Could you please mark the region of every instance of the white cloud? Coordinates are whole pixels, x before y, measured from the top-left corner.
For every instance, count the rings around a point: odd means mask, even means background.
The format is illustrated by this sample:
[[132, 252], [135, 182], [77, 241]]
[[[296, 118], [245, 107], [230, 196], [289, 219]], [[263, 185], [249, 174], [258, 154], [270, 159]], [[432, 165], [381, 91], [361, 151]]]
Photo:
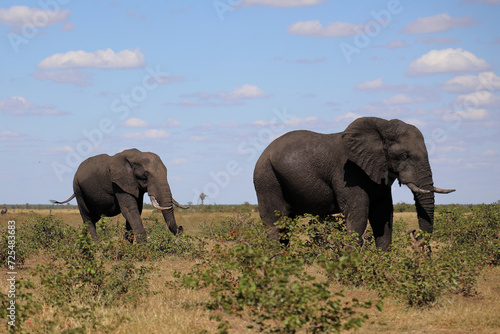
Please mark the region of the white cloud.
[[43, 150], [42, 154], [47, 155], [58, 154], [63, 153], [67, 153], [75, 151], [71, 146], [66, 145], [66, 146], [53, 147], [49, 147]]
[[407, 123], [413, 125], [417, 127], [421, 128], [426, 126], [426, 123], [420, 120], [416, 119], [408, 119], [404, 121]]
[[159, 139], [171, 137], [169, 133], [163, 130], [154, 129], [150, 129], [142, 132], [137, 132], [125, 134], [123, 137], [129, 139]]
[[318, 58], [310, 59], [298, 59], [294, 61], [295, 63], [300, 64], [316, 64], [321, 63], [326, 61], [328, 59], [325, 57], [316, 57]]
[[436, 152], [439, 153], [444, 154], [442, 153], [461, 152], [466, 152], [467, 150], [466, 148], [462, 146], [452, 145], [442, 146], [440, 145], [436, 147]]
[[417, 18], [417, 20], [409, 23], [403, 30], [404, 33], [411, 34], [416, 34], [431, 33], [442, 32], [450, 30], [459, 27], [467, 27], [478, 23], [476, 20], [470, 17], [466, 16], [454, 18], [445, 13], [433, 16]]
[[154, 76], [148, 79], [148, 83], [153, 84], [151, 83], [164, 84], [168, 84], [176, 82], [180, 82], [185, 81], [185, 77], [183, 76], [176, 76], [170, 75], [166, 74], [168, 75], [162, 75]]
[[20, 141], [24, 140], [23, 136], [20, 134], [16, 132], [8, 131], [4, 131], [0, 132], [0, 142], [11, 142]]
[[206, 140], [206, 137], [202, 136], [190, 136], [188, 139], [188, 140], [196, 142], [201, 142]]
[[13, 26], [18, 28], [22, 28], [26, 25], [32, 25], [39, 28], [46, 27], [65, 22], [67, 21], [71, 12], [69, 9], [62, 10], [59, 8], [53, 11], [48, 11], [41, 9], [24, 6], [13, 6], [7, 9], [0, 7], [0, 25], [9, 26]]
[[335, 22], [331, 23], [327, 26], [323, 26], [317, 19], [313, 21], [300, 21], [295, 23], [291, 25], [287, 28], [287, 33], [301, 35], [305, 36], [320, 37], [344, 37], [351, 36], [355, 35], [364, 30], [364, 26], [361, 24], [356, 24], [339, 22]]
[[479, 58], [469, 51], [459, 48], [455, 49], [449, 48], [448, 49], [438, 50], [432, 50], [410, 63], [406, 73], [409, 75], [426, 75], [440, 73], [447, 73], [471, 71], [482, 71], [490, 68], [490, 65], [483, 59]]
[[258, 120], [251, 123], [253, 124], [261, 126], [267, 126], [271, 124], [275, 124], [277, 122], [271, 122], [262, 120]]
[[284, 121], [284, 124], [288, 126], [295, 126], [302, 125], [305, 123], [312, 122], [317, 120], [319, 119], [315, 116], [308, 116], [310, 117], [303, 118], [297, 117], [293, 117]]
[[482, 153], [483, 156], [493, 156], [498, 154], [499, 152], [496, 150], [489, 149], [491, 150], [487, 150]]
[[242, 87], [234, 89], [233, 91], [228, 94], [225, 93], [221, 93], [220, 97], [223, 99], [237, 99], [235, 100], [243, 99], [260, 98], [264, 98], [268, 97], [267, 92], [266, 94], [263, 90], [256, 86], [248, 84], [244, 84]]
[[416, 39], [415, 38], [415, 43], [430, 44], [456, 44], [460, 42], [460, 40], [456, 38], [442, 37], [437, 37], [421, 36]]
[[400, 84], [396, 85], [390, 84], [384, 84], [382, 78], [376, 78], [378, 79], [368, 81], [354, 85], [354, 90], [365, 91], [384, 91], [401, 93], [406, 92], [418, 93], [423, 94], [427, 94], [431, 93], [428, 87], [424, 86], [413, 86], [405, 84]]
[[468, 3], [473, 3], [477, 2], [481, 3], [479, 2], [486, 3], [492, 5], [500, 5], [500, 0], [469, 0], [465, 2]]
[[403, 40], [395, 40], [383, 45], [374, 45], [371, 47], [376, 48], [386, 48], [390, 49], [403, 48], [407, 48], [410, 46]]
[[338, 116], [334, 119], [338, 122], [345, 121], [345, 120], [349, 121], [353, 121], [358, 118], [362, 117], [362, 115], [351, 112], [348, 113], [340, 116]]
[[[318, 121], [318, 117], [314, 116], [309, 116], [304, 118], [298, 117], [292, 117], [288, 119], [283, 121], [283, 122], [286, 126], [293, 127], [301, 125], [304, 125], [305, 123], [309, 123], [313, 122]], [[251, 123], [262, 127], [266, 127], [271, 125], [275, 126], [278, 125], [278, 121], [270, 121], [258, 120]]]
[[368, 91], [381, 89], [384, 81], [380, 78], [378, 78], [376, 79], [371, 81], [367, 81], [363, 83], [354, 85], [354, 89], [359, 90]]
[[86, 73], [82, 73], [81, 71], [73, 69], [69, 69], [67, 70], [61, 70], [47, 71], [37, 72], [32, 75], [37, 79], [43, 81], [48, 80], [53, 81], [59, 83], [70, 83], [76, 86], [80, 87], [89, 86], [90, 84], [89, 79], [91, 75]]
[[[189, 94], [182, 94], [179, 96], [189, 98], [176, 103], [167, 103], [173, 105], [194, 107], [207, 106], [213, 107], [224, 106], [233, 106], [244, 105], [243, 100], [270, 97], [267, 93], [257, 86], [248, 84], [242, 86], [234, 89], [230, 92], [219, 92], [215, 93], [201, 92], [197, 92]], [[214, 102], [213, 100], [219, 100]]]
[[386, 105], [394, 105], [409, 104], [422, 103], [426, 101], [426, 99], [422, 97], [410, 97], [406, 95], [402, 94], [398, 94], [387, 99], [382, 99], [382, 103]]
[[459, 95], [456, 102], [460, 105], [471, 107], [486, 106], [492, 106], [500, 103], [500, 97], [488, 91], [477, 91], [472, 93], [468, 94]]
[[37, 105], [27, 100], [21, 96], [14, 96], [6, 99], [0, 100], [0, 112], [3, 111], [13, 115], [61, 115], [67, 114], [58, 110], [53, 106], [51, 105]]
[[464, 110], [455, 112], [449, 115], [452, 116], [458, 116], [461, 118], [471, 120], [483, 120], [487, 118], [488, 118], [489, 114], [485, 109], [467, 109], [469, 110]]
[[169, 128], [174, 128], [179, 126], [180, 124], [181, 123], [177, 120], [172, 118], [168, 118], [163, 124], [162, 126]]
[[500, 90], [500, 77], [496, 76], [496, 74], [492, 72], [483, 72], [476, 75], [467, 75], [457, 76], [451, 79], [446, 82], [441, 86], [443, 90], [448, 92], [455, 93], [462, 93], [480, 90], [484, 90], [493, 91]]
[[75, 29], [75, 25], [73, 23], [69, 22], [67, 23], [65, 23], [62, 29], [62, 30], [66, 32], [73, 31]]
[[326, 1], [327, 0], [244, 0], [235, 5], [238, 7], [247, 7], [259, 5], [265, 6], [276, 7], [280, 7], [284, 8], [288, 7], [311, 6], [317, 5]]
[[171, 161], [170, 160], [170, 165], [177, 165], [182, 164], [187, 162], [189, 161], [185, 158], [179, 158], [175, 159]]
[[40, 69], [67, 68], [137, 68], [145, 66], [144, 55], [139, 49], [132, 50], [126, 49], [116, 53], [111, 49], [99, 50], [93, 52], [88, 52], [81, 50], [55, 54], [44, 59], [36, 66]]
[[149, 124], [145, 121], [137, 118], [128, 118], [122, 125], [125, 127], [145, 127]]

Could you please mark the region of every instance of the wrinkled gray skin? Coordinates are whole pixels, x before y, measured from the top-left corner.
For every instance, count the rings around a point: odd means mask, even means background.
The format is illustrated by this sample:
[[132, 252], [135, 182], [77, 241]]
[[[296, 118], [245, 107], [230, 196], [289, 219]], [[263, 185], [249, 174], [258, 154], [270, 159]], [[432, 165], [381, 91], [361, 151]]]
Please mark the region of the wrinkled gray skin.
[[[278, 238], [279, 232], [274, 223], [278, 218], [275, 213], [276, 209], [282, 215], [292, 217], [307, 213], [323, 216], [336, 213], [344, 213], [348, 231], [354, 231], [363, 236], [369, 219], [373, 231], [377, 247], [386, 250], [391, 243], [393, 223], [393, 211], [391, 187], [396, 178], [413, 189], [420, 229], [429, 233], [433, 232], [434, 210], [434, 192], [447, 193], [453, 191], [434, 188], [432, 174], [427, 152], [421, 132], [415, 127], [398, 120], [388, 120], [372, 117], [356, 119], [344, 132], [331, 134], [321, 134], [309, 131], [292, 131], [278, 138], [267, 147], [257, 162], [254, 171], [254, 184], [256, 191], [261, 219], [272, 229], [271, 237]], [[281, 240], [287, 245], [287, 240]]]
[[142, 152], [136, 149], [129, 149], [112, 156], [103, 154], [91, 157], [82, 162], [75, 175], [73, 183], [74, 194], [68, 201], [52, 203], [63, 204], [76, 197], [81, 216], [84, 222], [89, 222], [89, 231], [94, 240], [97, 240], [96, 224], [102, 216], [112, 217], [122, 213], [126, 220], [126, 232], [124, 238], [133, 243], [134, 234], [138, 244], [146, 242], [146, 232], [142, 223], [141, 216], [143, 205], [143, 197], [146, 192], [157, 199], [159, 206], [169, 209], [161, 210], [169, 230], [175, 235], [181, 235], [183, 226], [177, 226], [173, 210], [173, 204], [182, 207], [173, 199], [167, 179], [167, 170], [158, 155], [148, 152]]

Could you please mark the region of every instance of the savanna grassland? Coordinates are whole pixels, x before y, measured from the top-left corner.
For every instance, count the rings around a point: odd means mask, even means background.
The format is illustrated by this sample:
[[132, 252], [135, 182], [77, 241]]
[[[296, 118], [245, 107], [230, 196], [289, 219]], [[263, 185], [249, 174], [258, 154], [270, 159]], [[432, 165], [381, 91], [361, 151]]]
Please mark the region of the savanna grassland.
[[[2, 252], [2, 277], [7, 277], [8, 252], [15, 249], [16, 290], [16, 326], [12, 327], [4, 320], [0, 332], [63, 333], [252, 333], [258, 332], [301, 333], [352, 332], [365, 333], [500, 333], [500, 205], [444, 206], [437, 208], [434, 234], [430, 236], [417, 232], [414, 239], [407, 232], [418, 228], [416, 213], [396, 208], [393, 241], [389, 252], [380, 252], [374, 246], [370, 230], [365, 233], [365, 244], [361, 247], [352, 235], [346, 233], [342, 217], [333, 216], [326, 220], [310, 217], [280, 220], [280, 226], [288, 231], [290, 245], [286, 248], [265, 237], [267, 231], [258, 219], [257, 206], [198, 206], [175, 212], [178, 225], [184, 225], [184, 235], [175, 238], [167, 231], [161, 214], [155, 210], [145, 210], [142, 215], [148, 234], [148, 245], [132, 245], [122, 239], [125, 223], [123, 217], [103, 218], [98, 225], [99, 243], [92, 242], [75, 206], [55, 209], [11, 209], [0, 217]], [[1, 318], [7, 319], [9, 302], [9, 281], [1, 279]], [[15, 221], [15, 248], [9, 234], [8, 221]]]

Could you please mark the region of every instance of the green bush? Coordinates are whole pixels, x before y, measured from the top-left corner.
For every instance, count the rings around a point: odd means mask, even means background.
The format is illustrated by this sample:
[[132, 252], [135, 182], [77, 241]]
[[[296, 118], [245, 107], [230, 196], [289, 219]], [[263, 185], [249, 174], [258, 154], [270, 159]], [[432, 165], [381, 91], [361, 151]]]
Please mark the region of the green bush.
[[[222, 310], [226, 314], [236, 316], [246, 321], [248, 327], [264, 332], [294, 333], [300, 329], [310, 333], [337, 332], [344, 329], [358, 328], [368, 317], [359, 310], [371, 306], [371, 301], [361, 302], [357, 300], [345, 301], [341, 292], [331, 293], [328, 280], [319, 280], [306, 272], [306, 261], [298, 255], [298, 245], [294, 246], [295, 250], [281, 248], [276, 241], [265, 238], [266, 232], [261, 223], [256, 224], [245, 215], [237, 215], [218, 228], [212, 224], [208, 229], [219, 242], [213, 251], [207, 254], [202, 263], [193, 267], [191, 272], [185, 275], [175, 274], [182, 286], [196, 289], [209, 288], [211, 298], [206, 304], [207, 308], [215, 312], [215, 318], [220, 322], [219, 331], [225, 334], [230, 326], [229, 320], [217, 311]], [[310, 265], [322, 265], [334, 274], [357, 263], [358, 257], [356, 253], [344, 253], [338, 261], [326, 261], [324, 257], [320, 257]], [[285, 219], [289, 226], [289, 236], [293, 241], [301, 239], [296, 234], [299, 230], [291, 227], [299, 225], [298, 220]]]
[[410, 204], [403, 202], [399, 202], [395, 204], [394, 203], [393, 209], [394, 207], [394, 212], [415, 212], [416, 210], [415, 204]]
[[[5, 294], [0, 291], [0, 316], [3, 320], [5, 328], [7, 333], [25, 333], [28, 327], [27, 321], [32, 315], [36, 314], [36, 311], [42, 307], [34, 298], [34, 285], [31, 281], [23, 280], [15, 280], [15, 299], [10, 297], [8, 292]], [[14, 314], [10, 313], [12, 308], [14, 308]], [[13, 307], [11, 301], [16, 301]], [[14, 318], [7, 317], [12, 314]]]
[[52, 320], [44, 321], [43, 326], [44, 331], [59, 331], [58, 326], [69, 318], [75, 320], [74, 331], [87, 331], [105, 327], [102, 323], [102, 317], [94, 312], [96, 308], [120, 305], [135, 305], [139, 302], [140, 297], [148, 294], [148, 274], [152, 271], [152, 267], [141, 266], [137, 268], [131, 260], [119, 262], [108, 269], [104, 262], [97, 245], [92, 241], [88, 232], [87, 225], [77, 230], [74, 246], [61, 249], [60, 257], [62, 261], [56, 261], [49, 266], [45, 265], [38, 265], [34, 271], [34, 275], [39, 277], [41, 286], [42, 297], [45, 303], [53, 306], [57, 309]]
[[166, 226], [162, 216], [158, 212], [154, 212], [145, 223], [145, 227], [147, 234], [147, 238], [148, 242], [145, 246], [149, 252], [152, 259], [159, 259], [164, 257], [173, 255], [178, 256], [197, 256], [203, 246], [203, 242], [197, 242], [198, 240], [187, 235], [175, 236], [170, 232]]
[[[22, 224], [16, 224], [15, 235], [15, 260], [16, 266], [22, 266], [28, 257], [37, 254], [41, 251], [46, 250], [53, 256], [56, 249], [72, 242], [71, 235], [71, 228], [60, 220], [51, 215], [45, 216], [37, 214], [31, 214], [29, 218]], [[9, 235], [9, 231], [7, 230], [0, 230], [0, 243], [4, 249], [8, 249]], [[7, 261], [8, 252], [1, 252], [0, 259], [6, 267]]]
[[448, 211], [440, 213], [436, 218], [436, 229], [435, 238], [441, 242], [449, 244], [452, 249], [458, 252], [474, 265], [500, 265], [500, 205], [496, 204], [485, 205], [483, 204], [468, 208], [461, 206], [450, 207]]
[[[322, 218], [307, 216], [301, 219], [281, 218], [277, 224], [285, 233], [290, 242], [287, 250], [291, 254], [312, 263], [322, 257], [332, 262], [339, 261], [346, 252], [359, 255], [362, 259], [354, 265], [330, 274], [341, 283], [352, 286], [362, 286], [377, 290], [381, 296], [389, 294], [411, 306], [431, 306], [439, 302], [443, 295], [450, 293], [459, 293], [465, 295], [474, 295], [478, 274], [480, 269], [477, 265], [478, 259], [495, 259], [496, 242], [493, 237], [486, 240], [485, 236], [499, 230], [498, 221], [499, 207], [478, 207], [478, 212], [468, 216], [457, 212], [452, 220], [461, 221], [475, 233], [465, 233], [459, 237], [455, 236], [461, 247], [449, 242], [443, 235], [450, 235], [445, 231], [440, 231], [442, 225], [437, 225], [434, 237], [419, 231], [416, 236], [420, 241], [412, 240], [407, 230], [407, 224], [403, 221], [395, 221], [392, 245], [387, 252], [382, 252], [375, 247], [371, 228], [363, 235], [364, 245], [360, 245], [357, 235], [347, 233], [344, 219], [341, 215]], [[468, 248], [475, 244], [470, 242], [471, 238], [482, 244], [474, 250]], [[481, 257], [475, 253], [480, 251]], [[470, 241], [464, 244], [465, 240]]]
[[34, 214], [22, 225], [23, 235], [23, 242], [28, 242], [30, 251], [35, 253], [41, 250], [53, 250], [62, 245], [66, 245], [73, 240], [71, 240], [71, 230], [73, 229], [59, 219], [52, 215], [48, 215], [46, 216], [38, 214]]

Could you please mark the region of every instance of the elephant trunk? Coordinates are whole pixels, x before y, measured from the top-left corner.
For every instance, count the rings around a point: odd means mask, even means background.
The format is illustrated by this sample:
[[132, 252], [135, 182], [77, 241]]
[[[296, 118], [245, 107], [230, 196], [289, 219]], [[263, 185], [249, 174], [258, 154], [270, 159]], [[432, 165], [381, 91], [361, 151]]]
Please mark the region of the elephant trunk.
[[174, 212], [173, 208], [161, 211], [164, 218], [168, 228], [173, 234], [179, 236], [181, 235], [183, 230], [182, 226], [177, 226], [174, 214]]
[[[180, 235], [183, 229], [182, 226], [177, 226], [174, 214], [173, 206], [175, 201], [172, 196], [168, 184], [163, 186], [161, 192], [154, 191], [148, 190], [148, 192], [152, 198], [151, 197], [152, 203], [158, 200], [158, 205], [153, 204], [153, 206], [161, 211], [165, 221], [168, 229], [175, 235]], [[156, 193], [159, 196], [155, 196]]]
[[435, 204], [434, 195], [434, 189], [432, 177], [429, 166], [429, 173], [418, 182], [418, 188], [424, 191], [415, 191], [412, 189], [414, 196], [416, 208], [418, 219], [419, 228], [423, 231], [430, 233], [433, 233], [434, 213]]

